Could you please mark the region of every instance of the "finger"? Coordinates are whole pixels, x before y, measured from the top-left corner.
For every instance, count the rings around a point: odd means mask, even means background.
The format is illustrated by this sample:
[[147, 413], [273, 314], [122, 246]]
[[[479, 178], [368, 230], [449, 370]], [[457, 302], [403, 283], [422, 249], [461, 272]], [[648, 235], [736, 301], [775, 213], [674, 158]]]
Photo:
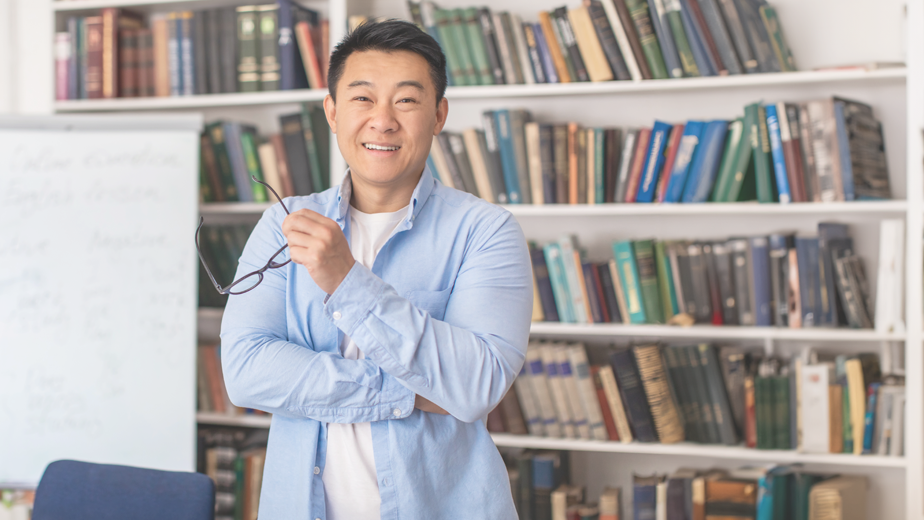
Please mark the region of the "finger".
[[325, 240], [331, 240], [338, 232], [342, 233], [338, 225], [333, 221], [329, 219], [320, 220], [314, 219], [307, 215], [297, 215], [293, 214], [286, 218], [283, 224], [283, 232], [288, 236], [289, 233], [300, 233], [318, 237]]

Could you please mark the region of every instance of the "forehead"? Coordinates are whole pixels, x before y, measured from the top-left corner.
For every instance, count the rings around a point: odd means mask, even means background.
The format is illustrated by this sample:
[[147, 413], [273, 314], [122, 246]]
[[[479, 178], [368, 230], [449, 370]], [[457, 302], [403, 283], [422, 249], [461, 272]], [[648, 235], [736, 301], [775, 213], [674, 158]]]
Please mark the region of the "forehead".
[[369, 50], [355, 52], [350, 55], [345, 62], [342, 76], [340, 83], [344, 88], [354, 81], [368, 82], [377, 87], [392, 87], [404, 81], [415, 81], [423, 85], [429, 91], [433, 91], [434, 87], [430, 77], [429, 64], [423, 57], [416, 53], [404, 50], [390, 51]]

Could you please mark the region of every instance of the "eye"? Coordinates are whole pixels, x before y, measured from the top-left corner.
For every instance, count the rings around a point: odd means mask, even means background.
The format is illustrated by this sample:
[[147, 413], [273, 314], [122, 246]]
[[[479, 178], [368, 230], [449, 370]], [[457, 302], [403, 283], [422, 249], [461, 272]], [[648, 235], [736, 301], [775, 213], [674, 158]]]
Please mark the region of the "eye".
[[400, 100], [399, 99], [399, 103], [416, 103], [416, 100], [412, 98], [404, 98]]
[[369, 101], [369, 98], [368, 98], [364, 96], [357, 96], [352, 99], [355, 101]]

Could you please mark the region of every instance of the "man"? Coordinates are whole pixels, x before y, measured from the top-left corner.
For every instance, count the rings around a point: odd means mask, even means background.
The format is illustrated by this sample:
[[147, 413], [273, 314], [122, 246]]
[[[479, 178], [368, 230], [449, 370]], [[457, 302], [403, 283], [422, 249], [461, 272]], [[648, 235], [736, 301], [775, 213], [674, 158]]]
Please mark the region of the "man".
[[222, 324], [222, 360], [227, 390], [233, 403], [273, 413], [259, 513], [261, 520], [361, 519], [516, 518], [505, 467], [484, 425], [484, 417], [502, 399], [524, 362], [532, 304], [531, 266], [522, 230], [507, 211], [436, 182], [425, 164], [433, 137], [441, 131], [447, 116], [445, 59], [435, 40], [410, 23], [395, 20], [361, 25], [341, 42], [331, 56], [325, 113], [349, 168], [341, 185], [317, 194], [287, 199], [288, 217], [279, 203], [263, 214], [239, 261], [238, 277], [260, 268], [287, 242], [291, 264], [267, 271], [255, 290], [229, 298]]

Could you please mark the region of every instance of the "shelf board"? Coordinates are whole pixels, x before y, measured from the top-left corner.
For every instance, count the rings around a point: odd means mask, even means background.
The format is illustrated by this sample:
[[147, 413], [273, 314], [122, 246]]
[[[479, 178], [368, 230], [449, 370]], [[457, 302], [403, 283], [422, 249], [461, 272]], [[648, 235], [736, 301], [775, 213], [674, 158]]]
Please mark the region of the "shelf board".
[[255, 415], [251, 414], [241, 415], [230, 415], [211, 412], [197, 412], [196, 419], [198, 424], [242, 427], [265, 428], [270, 427], [272, 415]]
[[[908, 204], [903, 200], [891, 200], [887, 201], [866, 201], [831, 203], [772, 204], [746, 203], [660, 204], [569, 204], [535, 205], [527, 204], [502, 206], [517, 217], [598, 217], [621, 216], [713, 216], [731, 215], [746, 216], [750, 215], [763, 216], [786, 215], [830, 215], [856, 214], [865, 215], [899, 215], [907, 212]], [[204, 215], [235, 215], [260, 214], [273, 205], [269, 203], [210, 203], [200, 204], [200, 212]]]
[[496, 446], [581, 451], [607, 453], [626, 453], [667, 456], [687, 456], [717, 459], [729, 459], [781, 463], [800, 462], [804, 463], [891, 468], [905, 468], [907, 464], [905, 457], [894, 457], [867, 455], [835, 454], [819, 454], [801, 453], [791, 450], [759, 450], [738, 446], [701, 445], [690, 443], [667, 444], [651, 443], [623, 443], [611, 441], [600, 441], [565, 439], [506, 434], [491, 434]]
[[[903, 81], [907, 76], [907, 68], [890, 68], [872, 71], [858, 70], [809, 71], [663, 80], [590, 82], [550, 84], [448, 87], [445, 95], [449, 100], [545, 97], [606, 94], [614, 95], [645, 92], [666, 92], [724, 88], [733, 88], [875, 81]], [[327, 93], [327, 89], [306, 89], [298, 90], [249, 93], [217, 94], [153, 98], [124, 98], [100, 100], [71, 100], [55, 102], [55, 112], [93, 112], [139, 110], [159, 110], [280, 104], [322, 100]], [[176, 0], [121, 0], [117, 2], [105, 0], [57, 2], [54, 8], [58, 10], [113, 6], [144, 5], [176, 2]]]
[[223, 6], [244, 5], [248, 0], [191, 0], [74, 0], [70, 1], [64, 0], [51, 1], [53, 11], [60, 12], [66, 12], [93, 10], [116, 7], [121, 8], [141, 8], [178, 9], [187, 10]]
[[905, 334], [881, 333], [874, 330], [838, 328], [808, 328], [796, 329], [773, 327], [721, 326], [703, 325], [696, 325], [689, 327], [682, 327], [663, 325], [586, 324], [578, 324], [547, 322], [532, 322], [530, 334], [566, 336], [596, 336], [690, 338], [715, 339], [765, 339], [786, 340], [862, 342], [879, 341], [904, 341]]
[[183, 96], [143, 98], [127, 98], [55, 101], [55, 112], [62, 113], [159, 110], [185, 109], [282, 104], [291, 104], [309, 101], [322, 101], [328, 92], [326, 89], [299, 89], [293, 90], [266, 92], [218, 94]]

